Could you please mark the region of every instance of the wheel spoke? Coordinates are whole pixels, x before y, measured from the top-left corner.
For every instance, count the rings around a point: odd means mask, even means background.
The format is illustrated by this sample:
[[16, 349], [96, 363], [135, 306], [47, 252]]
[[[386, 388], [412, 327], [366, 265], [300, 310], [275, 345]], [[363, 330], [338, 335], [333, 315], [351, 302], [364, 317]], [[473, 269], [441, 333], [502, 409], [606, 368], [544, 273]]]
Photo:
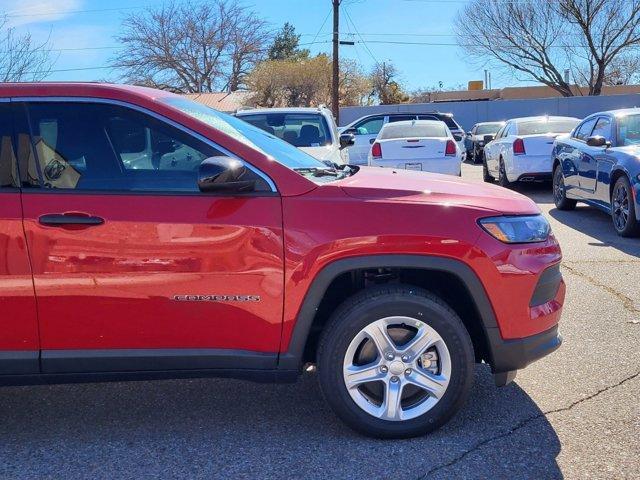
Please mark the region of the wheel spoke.
[[374, 362], [376, 363], [362, 366], [355, 366], [353, 365], [344, 369], [344, 374], [346, 386], [350, 389], [355, 388], [364, 383], [378, 381], [384, 378], [386, 376], [380, 371], [379, 362]]
[[380, 407], [380, 416], [389, 420], [399, 420], [402, 416], [401, 398], [402, 392], [402, 385], [400, 381], [395, 382], [386, 382], [385, 395], [383, 402]]
[[446, 390], [448, 383], [448, 379], [442, 375], [436, 375], [416, 369], [410, 374], [405, 377], [407, 382], [420, 388], [427, 391], [431, 395], [438, 399], [440, 399]]
[[403, 346], [401, 353], [405, 353], [409, 355], [409, 361], [413, 361], [421, 354], [435, 343], [436, 339], [432, 336], [429, 333], [426, 328], [420, 328], [414, 338], [407, 344], [408, 345]]
[[395, 351], [396, 347], [394, 343], [388, 335], [387, 326], [385, 323], [377, 321], [367, 326], [364, 330], [366, 334], [375, 344], [381, 357], [384, 353], [390, 351]]

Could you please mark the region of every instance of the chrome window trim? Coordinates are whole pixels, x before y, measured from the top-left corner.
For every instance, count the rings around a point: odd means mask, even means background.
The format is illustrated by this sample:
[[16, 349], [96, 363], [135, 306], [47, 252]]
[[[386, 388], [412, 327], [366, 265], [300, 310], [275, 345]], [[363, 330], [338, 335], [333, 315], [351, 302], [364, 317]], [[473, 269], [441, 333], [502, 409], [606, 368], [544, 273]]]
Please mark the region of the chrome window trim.
[[7, 97], [0, 97], [0, 103], [7, 103], [11, 101], [11, 98]]
[[230, 157], [241, 161], [245, 167], [252, 171], [264, 180], [270, 188], [272, 193], [278, 193], [277, 187], [271, 178], [266, 174], [238, 156], [204, 136], [166, 117], [148, 109], [125, 101], [93, 97], [68, 97], [46, 96], [40, 97], [36, 96], [14, 97], [3, 99], [0, 98], [0, 101], [23, 102], [54, 102], [77, 103], [99, 103], [116, 105], [132, 109], [151, 116], [158, 120], [166, 123], [190, 135], [217, 150]]

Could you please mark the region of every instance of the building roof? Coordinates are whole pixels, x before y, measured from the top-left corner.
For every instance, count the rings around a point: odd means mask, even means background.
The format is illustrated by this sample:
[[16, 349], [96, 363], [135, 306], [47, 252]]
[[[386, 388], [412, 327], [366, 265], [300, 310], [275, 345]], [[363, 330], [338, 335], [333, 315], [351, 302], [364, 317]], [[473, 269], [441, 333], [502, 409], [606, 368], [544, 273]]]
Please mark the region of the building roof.
[[249, 103], [253, 92], [243, 91], [235, 91], [233, 92], [199, 93], [189, 94], [185, 94], [186, 97], [192, 100], [203, 104], [217, 110], [230, 113], [234, 112]]

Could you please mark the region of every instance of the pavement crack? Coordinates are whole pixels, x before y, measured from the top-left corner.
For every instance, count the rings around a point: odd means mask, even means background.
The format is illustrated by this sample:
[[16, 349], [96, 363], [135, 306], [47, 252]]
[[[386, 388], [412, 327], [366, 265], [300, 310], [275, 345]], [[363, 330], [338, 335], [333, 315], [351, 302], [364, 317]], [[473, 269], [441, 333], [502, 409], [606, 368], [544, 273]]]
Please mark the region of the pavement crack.
[[463, 452], [448, 462], [434, 467], [416, 480], [425, 480], [431, 475], [436, 472], [454, 465], [462, 461], [467, 457], [484, 446], [495, 441], [507, 437], [539, 419], [553, 414], [560, 413], [572, 410], [576, 406], [589, 401], [636, 378], [640, 377], [640, 370], [636, 373], [624, 378], [618, 382], [603, 388], [587, 396], [573, 402], [567, 406], [542, 412], [524, 419], [519, 422], [513, 427], [494, 436], [479, 442], [469, 449]]
[[562, 267], [569, 271], [571, 273], [585, 280], [595, 286], [616, 297], [622, 302], [623, 308], [633, 313], [640, 313], [640, 308], [637, 307], [634, 300], [620, 292], [609, 286], [600, 282], [597, 280], [562, 262]]

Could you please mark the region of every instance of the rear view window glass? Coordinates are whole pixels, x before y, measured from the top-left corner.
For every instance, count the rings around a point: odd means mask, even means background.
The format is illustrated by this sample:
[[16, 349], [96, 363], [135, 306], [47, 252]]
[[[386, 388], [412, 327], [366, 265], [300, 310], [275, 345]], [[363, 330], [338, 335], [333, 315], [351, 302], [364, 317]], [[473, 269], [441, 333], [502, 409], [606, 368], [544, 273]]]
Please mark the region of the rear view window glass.
[[518, 135], [530, 135], [552, 133], [567, 133], [572, 131], [579, 121], [570, 119], [562, 120], [557, 120], [552, 119], [548, 120], [528, 121], [518, 123]]
[[379, 139], [412, 138], [434, 137], [439, 138], [448, 137], [448, 133], [444, 123], [440, 122], [437, 123], [433, 122], [425, 123], [416, 122], [409, 124], [387, 124], [380, 133]]
[[239, 118], [297, 147], [314, 147], [327, 145], [331, 145], [331, 137], [327, 123], [325, 119], [321, 114], [283, 113], [267, 113], [244, 115], [238, 115]]
[[494, 134], [498, 132], [502, 125], [501, 123], [497, 123], [493, 124], [490, 124], [478, 125], [476, 132], [477, 135], [485, 135]]

